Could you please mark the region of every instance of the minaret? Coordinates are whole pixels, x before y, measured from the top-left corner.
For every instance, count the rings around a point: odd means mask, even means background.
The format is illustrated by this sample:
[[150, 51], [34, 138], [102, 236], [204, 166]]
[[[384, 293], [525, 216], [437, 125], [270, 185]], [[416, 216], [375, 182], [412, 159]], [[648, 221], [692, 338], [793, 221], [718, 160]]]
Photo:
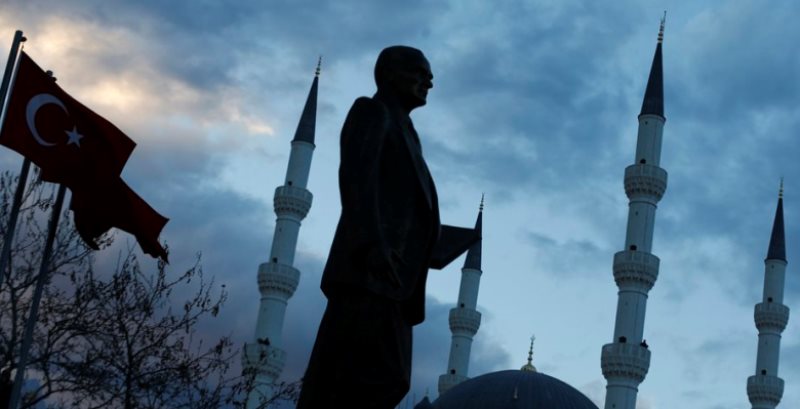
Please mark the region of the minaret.
[[757, 358], [755, 375], [749, 377], [747, 381], [747, 393], [753, 409], [774, 409], [781, 400], [784, 388], [784, 380], [778, 377], [779, 358], [781, 334], [787, 325], [789, 317], [789, 308], [783, 304], [785, 273], [787, 262], [786, 257], [783, 212], [783, 185], [782, 180], [767, 256], [765, 262], [765, 271], [763, 297], [762, 302], [755, 305], [754, 317], [756, 327], [759, 333]]
[[243, 367], [256, 373], [255, 386], [248, 396], [248, 408], [255, 408], [262, 398], [269, 399], [272, 392], [271, 386], [277, 381], [283, 369], [285, 358], [285, 352], [282, 348], [282, 330], [288, 299], [294, 294], [299, 282], [300, 272], [293, 266], [300, 225], [311, 207], [313, 195], [306, 189], [314, 147], [318, 81], [321, 63], [321, 58], [317, 66], [315, 76], [291, 146], [291, 151], [284, 185], [277, 188], [274, 195], [274, 209], [277, 216], [269, 261], [258, 266], [258, 284], [261, 297], [255, 333], [255, 342], [246, 344], [243, 359]]
[[[481, 314], [476, 309], [481, 273], [481, 256], [482, 240], [480, 239], [468, 250], [462, 273], [457, 306], [449, 311], [449, 323], [452, 334], [451, 346], [447, 373], [440, 375], [438, 383], [438, 390], [440, 395], [456, 385], [468, 379], [467, 375], [472, 341], [480, 326]], [[480, 237], [482, 230], [483, 197], [482, 197], [476, 222], [475, 229]]]
[[601, 362], [602, 372], [607, 381], [605, 409], [635, 409], [638, 386], [644, 379], [649, 367], [651, 353], [643, 339], [643, 331], [648, 293], [656, 281], [660, 259], [651, 253], [656, 208], [666, 189], [667, 181], [667, 172], [659, 166], [660, 162], [663, 126], [665, 122], [663, 97], [662, 48], [664, 21], [662, 17], [657, 44], [640, 115], [636, 153], [634, 164], [625, 168], [624, 187], [630, 202], [624, 251], [614, 254], [613, 268], [614, 278], [619, 289], [613, 342], [602, 347]]

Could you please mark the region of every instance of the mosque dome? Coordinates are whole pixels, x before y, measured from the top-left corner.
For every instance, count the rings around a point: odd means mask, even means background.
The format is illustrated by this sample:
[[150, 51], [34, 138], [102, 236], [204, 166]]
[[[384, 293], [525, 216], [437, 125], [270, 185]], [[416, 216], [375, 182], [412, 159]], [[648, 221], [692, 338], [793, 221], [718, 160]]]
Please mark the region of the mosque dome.
[[509, 370], [494, 372], [463, 381], [445, 392], [432, 404], [425, 397], [414, 409], [599, 409], [596, 405], [579, 391], [556, 378], [538, 372], [532, 363], [534, 336], [531, 341], [527, 362], [520, 370]]
[[598, 409], [596, 405], [580, 392], [569, 385], [553, 377], [538, 372], [521, 370], [506, 370], [490, 373], [467, 380], [455, 386], [439, 397], [430, 407], [438, 409]]

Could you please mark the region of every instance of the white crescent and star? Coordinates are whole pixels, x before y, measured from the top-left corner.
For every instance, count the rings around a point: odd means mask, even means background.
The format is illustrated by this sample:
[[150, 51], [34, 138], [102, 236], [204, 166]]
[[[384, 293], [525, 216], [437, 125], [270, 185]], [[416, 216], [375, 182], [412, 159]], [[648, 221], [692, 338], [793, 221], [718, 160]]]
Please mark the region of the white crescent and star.
[[[49, 104], [53, 104], [61, 108], [65, 113], [69, 114], [66, 108], [60, 100], [51, 94], [42, 93], [31, 98], [26, 107], [26, 117], [28, 127], [33, 137], [38, 144], [47, 147], [51, 147], [56, 145], [56, 143], [50, 142], [42, 138], [36, 127], [35, 120], [36, 115], [39, 109], [45, 105]], [[80, 139], [84, 137], [78, 131], [75, 125], [71, 131], [65, 131], [68, 137], [67, 144], [73, 144], [80, 147]]]

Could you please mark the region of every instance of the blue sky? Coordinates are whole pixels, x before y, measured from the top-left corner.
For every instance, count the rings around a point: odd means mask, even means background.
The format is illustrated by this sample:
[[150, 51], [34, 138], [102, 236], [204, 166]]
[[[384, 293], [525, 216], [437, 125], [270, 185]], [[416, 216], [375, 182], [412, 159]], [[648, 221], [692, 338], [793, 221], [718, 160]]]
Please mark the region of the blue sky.
[[[616, 1], [407, 1], [163, 1], [13, 0], [0, 6], [0, 55], [6, 55], [15, 28], [24, 30], [29, 40], [24, 48], [41, 66], [54, 71], [64, 89], [118, 126], [139, 143], [123, 174], [130, 185], [171, 220], [161, 236], [170, 244], [174, 268], [189, 265], [196, 252], [203, 252], [204, 268], [232, 294], [220, 318], [204, 324], [207, 334], [232, 334], [240, 343], [251, 340], [259, 297], [255, 284], [257, 265], [267, 260], [274, 223], [271, 200], [274, 188], [283, 182], [289, 147], [320, 54], [324, 56], [320, 81], [316, 147], [309, 183], [315, 201], [300, 233], [296, 265], [302, 272], [300, 287], [289, 303], [284, 334], [289, 354], [285, 378], [300, 378], [325, 304], [317, 285], [338, 217], [338, 131], [354, 98], [373, 94], [372, 68], [379, 49], [392, 44], [409, 44], [426, 52], [435, 76], [428, 104], [412, 115], [439, 192], [443, 223], [472, 226], [481, 195], [485, 192], [483, 274], [478, 303], [484, 319], [474, 344], [470, 375], [522, 366], [531, 333], [537, 336], [534, 365], [602, 402], [605, 384], [599, 365], [601, 345], [611, 341], [617, 295], [611, 271], [612, 257], [623, 245], [628, 206], [622, 184], [623, 169], [633, 162], [638, 114], [662, 12], [668, 9], [664, 56], [666, 122], [661, 166], [669, 172], [669, 186], [657, 212], [653, 251], [661, 260], [660, 276], [649, 296], [645, 335], [653, 354], [650, 372], [640, 388], [640, 409], [687, 407], [705, 409], [747, 407], [746, 378], [754, 373], [757, 336], [751, 311], [762, 295], [763, 265], [781, 176], [786, 176], [787, 280], [785, 304], [800, 314], [800, 280], [797, 276], [799, 188], [800, 54], [796, 53], [800, 7], [790, 1]], [[445, 270], [431, 272], [426, 322], [416, 328], [412, 394], [436, 396], [436, 377], [445, 371], [450, 338], [446, 313], [456, 301], [462, 259]], [[783, 336], [780, 375], [787, 383], [781, 407], [800, 407], [800, 325], [792, 318]], [[21, 159], [14, 152], [0, 152], [0, 168], [17, 170]], [[115, 249], [97, 253], [98, 263], [117, 258]]]

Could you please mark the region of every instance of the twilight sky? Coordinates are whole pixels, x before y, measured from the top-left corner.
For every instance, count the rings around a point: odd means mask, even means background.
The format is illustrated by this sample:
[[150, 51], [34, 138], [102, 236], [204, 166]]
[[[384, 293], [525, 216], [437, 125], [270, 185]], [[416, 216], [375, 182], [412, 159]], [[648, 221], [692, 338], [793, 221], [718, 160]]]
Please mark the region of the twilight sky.
[[[197, 252], [202, 252], [205, 270], [232, 295], [218, 319], [204, 323], [205, 334], [231, 334], [242, 344], [253, 336], [259, 296], [256, 284], [257, 265], [268, 258], [275, 218], [271, 205], [274, 188], [283, 183], [290, 143], [320, 54], [324, 57], [319, 89], [316, 147], [309, 184], [315, 202], [300, 231], [296, 267], [302, 271], [300, 287], [289, 303], [284, 334], [288, 355], [286, 380], [302, 376], [325, 301], [317, 286], [339, 214], [337, 179], [339, 129], [354, 98], [375, 93], [371, 70], [379, 50], [388, 45], [407, 44], [424, 50], [436, 75], [427, 105], [412, 114], [439, 193], [443, 223], [472, 226], [481, 195], [485, 191], [483, 273], [478, 303], [484, 319], [474, 342], [470, 376], [524, 365], [531, 333], [536, 335], [534, 365], [576, 387], [602, 406], [605, 382], [600, 370], [600, 346], [611, 341], [618, 292], [612, 276], [612, 256], [623, 247], [628, 205], [622, 185], [623, 169], [633, 163], [638, 116], [662, 10], [668, 9], [664, 50], [666, 122], [661, 166], [669, 172], [669, 186], [657, 212], [653, 253], [661, 259], [660, 275], [648, 301], [645, 335], [653, 354], [649, 373], [639, 392], [639, 409], [748, 407], [745, 379], [754, 373], [757, 339], [752, 310], [762, 296], [763, 268], [781, 175], [786, 177], [787, 281], [785, 301], [794, 314], [783, 335], [780, 374], [787, 384], [780, 408], [800, 407], [800, 282], [798, 274], [800, 163], [795, 158], [800, 149], [800, 57], [795, 40], [800, 37], [800, 6], [791, 0], [679, 1], [656, 0], [603, 2], [542, 0], [491, 2], [466, 0], [410, 1], [301, 0], [237, 1], [8, 0], [0, 4], [0, 55], [6, 56], [15, 29], [22, 29], [29, 39], [24, 48], [41, 67], [52, 70], [65, 90], [117, 125], [139, 144], [122, 175], [157, 210], [171, 218], [161, 237], [169, 243], [173, 268], [187, 267]], [[436, 378], [446, 370], [450, 336], [446, 314], [456, 301], [462, 258], [445, 270], [430, 272], [427, 321], [416, 328], [412, 397], [437, 396]], [[16, 153], [1, 149], [0, 169], [18, 170], [21, 159]], [[98, 263], [117, 258], [116, 248], [97, 253]], [[120, 232], [118, 242], [135, 241]]]

